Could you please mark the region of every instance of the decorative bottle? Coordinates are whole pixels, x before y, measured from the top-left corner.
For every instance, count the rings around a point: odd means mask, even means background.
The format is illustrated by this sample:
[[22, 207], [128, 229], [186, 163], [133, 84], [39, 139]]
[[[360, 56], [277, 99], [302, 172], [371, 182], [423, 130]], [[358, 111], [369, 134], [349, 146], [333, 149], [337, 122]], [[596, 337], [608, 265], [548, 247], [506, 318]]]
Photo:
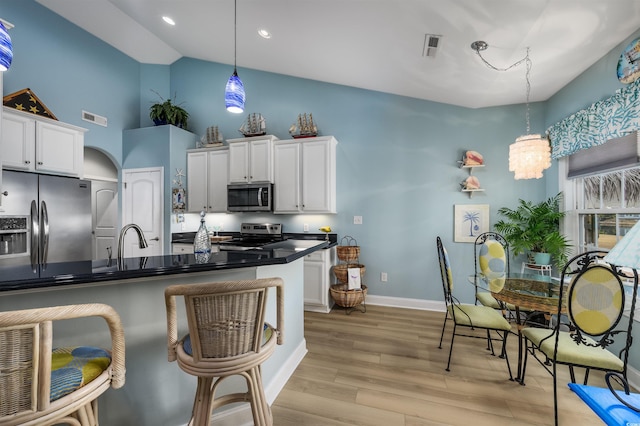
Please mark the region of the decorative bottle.
[[201, 215], [201, 223], [199, 228], [195, 236], [194, 241], [194, 252], [196, 259], [196, 263], [205, 263], [209, 260], [211, 253], [211, 243], [205, 223], [205, 213], [203, 210], [200, 215]]

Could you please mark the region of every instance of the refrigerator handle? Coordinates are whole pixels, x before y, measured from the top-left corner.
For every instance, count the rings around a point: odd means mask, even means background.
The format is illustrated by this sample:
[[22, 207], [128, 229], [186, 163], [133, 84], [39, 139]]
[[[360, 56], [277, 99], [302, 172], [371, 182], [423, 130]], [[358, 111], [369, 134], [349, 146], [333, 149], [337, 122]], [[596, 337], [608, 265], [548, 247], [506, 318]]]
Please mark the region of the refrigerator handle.
[[34, 273], [38, 273], [38, 261], [40, 234], [40, 227], [39, 222], [38, 209], [36, 201], [32, 199], [31, 206], [31, 228], [30, 255], [31, 265]]
[[40, 216], [42, 233], [41, 234], [41, 259], [42, 269], [45, 270], [47, 265], [47, 261], [49, 241], [49, 225], [47, 207], [45, 201], [41, 201], [41, 218]]

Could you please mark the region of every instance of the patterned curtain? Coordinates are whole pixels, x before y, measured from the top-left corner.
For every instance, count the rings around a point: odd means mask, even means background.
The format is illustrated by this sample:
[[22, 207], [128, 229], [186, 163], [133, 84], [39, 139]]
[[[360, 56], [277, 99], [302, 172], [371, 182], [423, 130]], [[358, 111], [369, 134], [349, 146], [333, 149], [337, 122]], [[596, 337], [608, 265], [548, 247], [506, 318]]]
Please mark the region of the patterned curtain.
[[547, 131], [551, 142], [553, 159], [557, 159], [571, 154], [580, 150], [603, 144], [610, 139], [620, 137], [633, 131], [640, 130], [640, 78], [634, 82], [616, 91], [614, 95], [609, 98], [597, 102], [586, 109], [579, 111], [550, 127]]

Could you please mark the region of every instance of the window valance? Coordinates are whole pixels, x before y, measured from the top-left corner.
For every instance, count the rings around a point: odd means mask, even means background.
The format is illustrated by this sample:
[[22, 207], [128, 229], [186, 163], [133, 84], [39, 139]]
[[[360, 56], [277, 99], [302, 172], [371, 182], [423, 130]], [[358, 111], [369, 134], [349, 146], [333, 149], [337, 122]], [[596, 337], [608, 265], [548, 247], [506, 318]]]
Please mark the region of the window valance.
[[557, 159], [587, 148], [600, 145], [611, 139], [620, 137], [633, 131], [640, 129], [640, 79], [616, 91], [614, 95], [609, 98], [597, 102], [585, 109], [577, 112], [552, 126], [547, 130], [551, 143], [553, 159]]

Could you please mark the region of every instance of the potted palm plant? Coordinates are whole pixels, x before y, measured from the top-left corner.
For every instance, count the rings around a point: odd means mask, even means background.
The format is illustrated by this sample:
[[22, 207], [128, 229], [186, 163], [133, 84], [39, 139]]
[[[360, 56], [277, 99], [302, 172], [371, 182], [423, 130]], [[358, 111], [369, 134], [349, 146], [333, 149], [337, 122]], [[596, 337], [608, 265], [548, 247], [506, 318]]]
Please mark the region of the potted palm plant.
[[161, 125], [170, 124], [187, 130], [187, 121], [190, 114], [178, 104], [176, 104], [170, 99], [165, 100], [159, 95], [161, 102], [153, 104], [150, 108], [150, 117], [153, 121], [155, 125]]
[[568, 240], [559, 230], [560, 221], [566, 214], [559, 209], [562, 193], [558, 194], [544, 201], [535, 204], [529, 201], [519, 199], [518, 206], [514, 209], [503, 207], [498, 210], [498, 214], [504, 218], [494, 224], [494, 229], [501, 234], [509, 242], [510, 248], [514, 256], [526, 253], [534, 259], [536, 264], [541, 265], [553, 263], [559, 270], [566, 263], [571, 247]]

